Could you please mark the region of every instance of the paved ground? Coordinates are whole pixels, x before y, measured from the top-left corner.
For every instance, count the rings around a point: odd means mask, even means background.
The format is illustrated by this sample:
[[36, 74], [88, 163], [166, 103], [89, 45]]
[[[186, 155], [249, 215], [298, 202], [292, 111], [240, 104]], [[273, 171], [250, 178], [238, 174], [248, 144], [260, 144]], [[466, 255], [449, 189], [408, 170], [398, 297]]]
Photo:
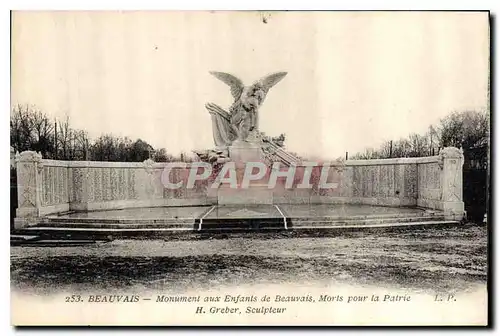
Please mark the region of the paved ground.
[[209, 206], [194, 206], [190, 207], [166, 207], [126, 209], [118, 210], [95, 211], [83, 212], [78, 212], [54, 216], [58, 218], [71, 218], [94, 219], [134, 219], [138, 218], [145, 219], [170, 218], [197, 218], [210, 208]]
[[320, 204], [307, 204], [303, 205], [280, 205], [280, 207], [288, 216], [295, 217], [328, 217], [332, 216], [339, 217], [365, 216], [396, 215], [415, 214], [424, 212], [425, 210], [407, 207], [390, 207], [380, 206], [362, 205], [346, 204], [342, 205]]
[[[255, 217], [263, 216], [268, 217], [281, 217], [281, 215], [275, 206], [271, 205], [255, 205], [253, 206], [219, 206], [211, 211], [212, 206], [174, 207], [129, 209], [100, 211], [83, 212], [66, 214], [54, 217], [63, 218], [102, 219], [132, 219], [136, 218], [147, 219], [182, 218], [198, 218], [206, 214], [208, 218], [214, 218]], [[312, 217], [335, 216], [346, 217], [353, 216], [411, 214], [419, 213], [424, 211], [420, 209], [399, 207], [388, 207], [364, 205], [350, 205], [310, 204], [308, 205], [279, 205], [280, 209], [289, 216], [294, 217]]]
[[487, 229], [482, 225], [464, 225], [456, 227], [415, 228], [385, 232], [319, 233], [306, 235], [297, 233], [272, 233], [223, 235], [216, 239], [203, 238], [195, 235], [172, 241], [156, 240], [123, 240], [76, 247], [11, 247], [11, 280], [13, 288], [48, 294], [60, 290], [78, 291], [123, 289], [132, 287], [141, 289], [166, 290], [198, 287], [207, 289], [220, 285], [278, 283], [306, 283], [328, 281], [337, 281], [341, 283], [379, 285], [425, 291], [466, 290], [476, 285], [485, 285], [487, 277]]

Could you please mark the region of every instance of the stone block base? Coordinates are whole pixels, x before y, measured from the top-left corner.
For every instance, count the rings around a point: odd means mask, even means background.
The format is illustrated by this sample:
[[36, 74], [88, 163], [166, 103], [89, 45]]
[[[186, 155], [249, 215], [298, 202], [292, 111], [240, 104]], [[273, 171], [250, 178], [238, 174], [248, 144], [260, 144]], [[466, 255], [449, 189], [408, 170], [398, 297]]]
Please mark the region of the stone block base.
[[236, 163], [237, 165], [241, 163], [252, 162], [260, 162], [264, 159], [264, 155], [261, 147], [257, 144], [249, 142], [235, 141], [229, 148], [229, 152], [230, 160]]
[[249, 188], [245, 189], [241, 189], [231, 188], [226, 186], [222, 186], [218, 189], [217, 194], [217, 203], [220, 205], [235, 205], [242, 204], [240, 205], [267, 204], [273, 204], [273, 190], [268, 188], [266, 184], [266, 186], [253, 186]]
[[40, 220], [40, 218], [36, 217], [29, 217], [21, 218], [17, 217], [19, 218], [14, 218], [14, 229], [22, 229], [31, 226], [37, 225]]
[[443, 209], [446, 221], [447, 220], [455, 220], [460, 221], [464, 219], [465, 215], [464, 203], [462, 202], [443, 202]]

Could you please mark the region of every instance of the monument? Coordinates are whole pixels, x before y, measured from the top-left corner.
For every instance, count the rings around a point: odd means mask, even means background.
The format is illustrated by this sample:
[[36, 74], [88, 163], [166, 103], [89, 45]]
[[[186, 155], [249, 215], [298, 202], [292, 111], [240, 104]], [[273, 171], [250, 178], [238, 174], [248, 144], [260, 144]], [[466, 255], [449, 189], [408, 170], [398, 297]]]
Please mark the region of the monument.
[[[181, 218], [177, 215], [167, 220], [163, 215], [156, 219], [168, 224], [170, 219], [176, 225], [192, 225], [195, 219], [198, 231], [211, 220], [221, 223], [219, 218], [235, 204], [235, 214], [256, 214], [245, 209], [255, 204], [265, 205], [267, 213], [279, 211], [272, 216], [282, 219], [285, 229], [293, 220], [296, 228], [302, 223], [309, 225], [308, 220], [329, 225], [334, 222], [327, 216], [321, 222], [315, 209], [325, 211], [352, 206], [391, 207], [403, 212], [413, 207], [412, 212], [423, 215], [415, 219], [458, 221], [464, 219], [462, 168], [464, 159], [462, 151], [456, 148], [442, 148], [439, 155], [427, 157], [335, 161], [331, 162], [304, 162], [284, 149], [285, 134], [275, 137], [266, 136], [259, 128], [259, 111], [269, 91], [286, 76], [287, 72], [278, 72], [264, 77], [249, 86], [245, 86], [241, 80], [227, 73], [213, 72], [210, 73], [227, 84], [234, 99], [233, 104], [226, 110], [214, 103], [207, 103], [206, 107], [211, 117], [214, 148], [196, 152], [201, 162], [155, 162], [150, 159], [140, 162], [69, 161], [44, 159], [39, 152], [25, 151], [15, 155], [16, 166], [18, 201], [14, 223], [16, 228], [41, 225], [62, 225], [68, 221], [71, 225], [74, 218], [52, 218], [65, 213], [81, 213], [84, 218], [87, 212], [144, 208], [167, 208], [174, 213], [186, 207], [194, 207], [195, 218]], [[86, 225], [94, 225], [92, 218]], [[134, 223], [141, 220], [133, 217]]]
[[[259, 109], [262, 105], [269, 91], [273, 87], [286, 76], [288, 72], [277, 72], [266, 76], [247, 86], [238, 78], [228, 73], [211, 71], [211, 74], [229, 86], [234, 101], [227, 111], [214, 103], [207, 103], [205, 106], [211, 116], [212, 122], [212, 128], [215, 148], [204, 151], [195, 151], [201, 160], [215, 164], [227, 162], [234, 162], [238, 177], [243, 176], [246, 162], [264, 162], [270, 167], [273, 162], [279, 161], [288, 165], [296, 163], [300, 160], [283, 150], [284, 134], [273, 138], [267, 136], [259, 130]], [[239, 192], [223, 184], [217, 191], [218, 204], [231, 204], [258, 203], [273, 204], [272, 190], [268, 189], [266, 182], [261, 183], [253, 183], [247, 190]]]
[[[268, 137], [259, 130], [259, 109], [262, 105], [270, 89], [283, 79], [288, 74], [284, 72], [279, 72], [268, 75], [255, 82], [249, 86], [245, 86], [241, 80], [230, 74], [222, 72], [209, 72], [214, 76], [222, 81], [230, 87], [230, 91], [234, 101], [227, 111], [214, 103], [209, 103], [205, 105], [212, 118], [212, 128], [215, 148], [204, 151], [195, 151], [202, 161], [215, 162], [223, 162], [229, 160], [236, 162], [262, 161], [269, 155], [275, 154], [277, 147], [282, 147], [284, 139], [283, 134], [276, 138]], [[279, 153], [292, 161], [299, 160], [289, 154]]]

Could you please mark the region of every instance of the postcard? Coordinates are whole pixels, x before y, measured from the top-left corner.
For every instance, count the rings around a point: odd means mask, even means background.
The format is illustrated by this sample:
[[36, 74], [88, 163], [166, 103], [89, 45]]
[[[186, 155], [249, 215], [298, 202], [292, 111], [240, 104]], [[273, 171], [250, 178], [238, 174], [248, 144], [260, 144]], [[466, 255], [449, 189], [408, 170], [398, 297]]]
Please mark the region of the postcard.
[[488, 254], [490, 179], [490, 14], [486, 11], [371, 11], [13, 11], [11, 17], [11, 112], [10, 116], [11, 192], [11, 323], [16, 326], [298, 326], [488, 326]]

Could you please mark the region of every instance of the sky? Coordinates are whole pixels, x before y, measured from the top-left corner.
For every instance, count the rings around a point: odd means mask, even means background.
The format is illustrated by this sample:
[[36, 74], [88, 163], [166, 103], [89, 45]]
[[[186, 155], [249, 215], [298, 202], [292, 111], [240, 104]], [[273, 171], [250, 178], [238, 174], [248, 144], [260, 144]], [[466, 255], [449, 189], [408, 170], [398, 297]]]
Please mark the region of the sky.
[[227, 109], [232, 103], [229, 87], [210, 75], [209, 70], [232, 73], [248, 84], [270, 73], [286, 70], [287, 76], [270, 90], [260, 112], [260, 129], [269, 135], [286, 134], [286, 149], [308, 157], [334, 158], [380, 145], [383, 141], [405, 137], [413, 132], [420, 133], [453, 111], [484, 110], [487, 106], [489, 39], [488, 13], [420, 12], [207, 12], [62, 12], [14, 12], [12, 22], [12, 61], [11, 104], [33, 104], [52, 117], [62, 119], [68, 116], [73, 127], [87, 130], [91, 138], [106, 133], [144, 139], [156, 148], [163, 147], [173, 154], [214, 147], [211, 120], [204, 104], [211, 101]]

